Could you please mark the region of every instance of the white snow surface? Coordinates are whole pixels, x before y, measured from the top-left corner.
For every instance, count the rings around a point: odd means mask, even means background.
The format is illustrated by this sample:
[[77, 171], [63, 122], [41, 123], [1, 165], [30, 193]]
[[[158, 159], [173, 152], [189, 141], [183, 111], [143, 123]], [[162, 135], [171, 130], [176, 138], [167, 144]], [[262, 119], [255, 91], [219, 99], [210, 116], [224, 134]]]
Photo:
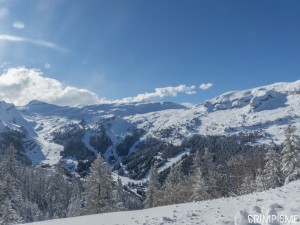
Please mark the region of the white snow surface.
[[159, 173], [166, 169], [170, 167], [174, 164], [180, 161], [181, 159], [185, 154], [188, 155], [190, 154], [190, 150], [188, 149], [184, 149], [183, 151], [178, 153], [175, 157], [168, 159], [166, 163], [158, 168], [158, 171]]
[[[261, 225], [274, 224], [272, 225], [293, 224], [295, 225], [300, 224], [300, 181], [296, 181], [279, 188], [237, 197], [224, 198], [207, 201], [198, 202], [166, 206], [134, 211], [129, 211], [110, 213], [54, 220], [41, 222], [31, 223], [33, 225], [83, 225], [87, 224], [92, 225], [132, 225], [136, 224], [151, 225], [176, 224], [193, 225], [191, 224], [210, 225], [248, 225], [252, 224]], [[255, 224], [250, 222], [248, 218], [252, 219], [256, 218]]]

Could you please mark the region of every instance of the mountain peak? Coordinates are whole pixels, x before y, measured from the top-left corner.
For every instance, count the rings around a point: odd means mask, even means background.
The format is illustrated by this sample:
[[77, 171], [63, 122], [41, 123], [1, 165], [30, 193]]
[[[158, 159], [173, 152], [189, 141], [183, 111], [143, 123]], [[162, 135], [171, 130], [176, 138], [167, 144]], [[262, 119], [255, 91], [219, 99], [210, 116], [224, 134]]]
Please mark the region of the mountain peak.
[[209, 112], [221, 110], [226, 110], [236, 108], [243, 108], [247, 106], [251, 109], [256, 110], [267, 110], [274, 109], [279, 107], [283, 107], [287, 104], [288, 96], [298, 94], [300, 93], [300, 80], [293, 82], [280, 82], [269, 85], [254, 88], [240, 91], [233, 91], [227, 92], [223, 94], [205, 102], [204, 105]]

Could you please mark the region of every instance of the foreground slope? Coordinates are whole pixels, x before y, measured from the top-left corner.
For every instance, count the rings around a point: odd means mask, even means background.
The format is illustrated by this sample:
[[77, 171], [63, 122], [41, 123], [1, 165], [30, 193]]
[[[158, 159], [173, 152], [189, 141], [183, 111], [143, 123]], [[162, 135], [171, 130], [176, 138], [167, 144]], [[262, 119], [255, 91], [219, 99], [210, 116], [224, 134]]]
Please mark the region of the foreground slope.
[[[32, 223], [32, 225], [65, 225], [69, 224], [76, 225], [82, 225], [86, 224], [93, 225], [118, 225], [125, 224], [129, 225], [138, 224], [150, 225], [159, 224], [183, 224], [187, 225], [192, 224], [211, 225], [215, 225], [219, 224], [224, 225], [247, 225], [254, 224], [258, 225], [269, 224], [300, 224], [300, 180], [289, 184], [283, 187], [263, 192], [255, 193], [238, 197], [224, 198], [208, 201], [166, 206], [142, 210], [111, 213], [62, 219], [42, 222]], [[249, 223], [248, 216], [259, 215], [259, 222], [253, 223]], [[268, 215], [273, 216], [274, 221], [267, 221], [272, 223], [266, 223], [263, 218], [263, 214], [266, 219]], [[275, 218], [282, 221], [276, 222]]]

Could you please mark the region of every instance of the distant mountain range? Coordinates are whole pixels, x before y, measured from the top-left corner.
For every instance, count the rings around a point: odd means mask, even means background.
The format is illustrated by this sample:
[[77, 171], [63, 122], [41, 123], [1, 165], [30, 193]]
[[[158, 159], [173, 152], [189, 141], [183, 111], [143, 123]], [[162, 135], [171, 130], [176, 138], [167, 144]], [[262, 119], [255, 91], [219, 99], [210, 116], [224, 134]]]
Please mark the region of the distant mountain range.
[[134, 153], [138, 144], [142, 141], [152, 138], [176, 145], [180, 145], [183, 140], [194, 135], [229, 135], [239, 133], [256, 133], [259, 137], [257, 143], [282, 142], [284, 138], [284, 127], [290, 122], [300, 130], [300, 80], [292, 83], [276, 83], [266, 86], [240, 91], [229, 92], [190, 108], [172, 102], [88, 105], [81, 107], [64, 107], [33, 100], [25, 106], [17, 107], [10, 103], [0, 102], [0, 143], [3, 149], [11, 141], [36, 165], [45, 164], [53, 165], [63, 157], [66, 162], [76, 167], [79, 159], [83, 160], [101, 152], [107, 161], [113, 158], [117, 163], [119, 158]]

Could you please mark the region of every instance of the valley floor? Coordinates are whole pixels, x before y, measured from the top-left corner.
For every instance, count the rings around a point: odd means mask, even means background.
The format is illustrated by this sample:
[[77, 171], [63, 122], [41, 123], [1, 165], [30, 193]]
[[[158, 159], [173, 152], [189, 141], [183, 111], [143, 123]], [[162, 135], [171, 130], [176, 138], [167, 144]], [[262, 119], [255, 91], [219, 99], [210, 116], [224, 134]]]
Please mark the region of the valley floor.
[[30, 225], [86, 225], [132, 225], [136, 224], [151, 225], [176, 224], [193, 225], [191, 224], [210, 225], [248, 225], [252, 224], [261, 225], [272, 224], [276, 225], [285, 224], [300, 224], [300, 180], [289, 184], [283, 187], [263, 192], [255, 193], [238, 197], [224, 198], [207, 201], [165, 206], [142, 210], [110, 213], [78, 217], [48, 221], [33, 223]]

